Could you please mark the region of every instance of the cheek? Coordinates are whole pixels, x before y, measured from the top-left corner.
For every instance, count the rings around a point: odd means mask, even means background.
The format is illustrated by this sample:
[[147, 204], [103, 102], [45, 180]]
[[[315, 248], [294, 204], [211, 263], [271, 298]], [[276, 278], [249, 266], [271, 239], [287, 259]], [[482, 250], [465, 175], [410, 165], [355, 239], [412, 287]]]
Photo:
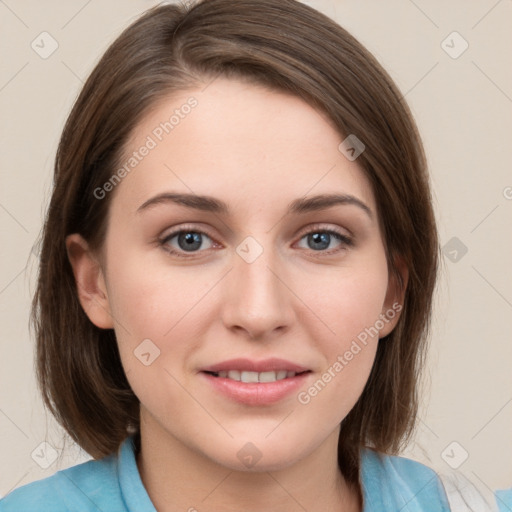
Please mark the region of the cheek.
[[116, 324], [115, 330], [122, 364], [131, 387], [142, 403], [153, 404], [152, 410], [160, 410], [162, 403], [182, 404], [183, 394], [173, 376], [179, 381], [189, 354], [197, 349], [204, 324], [198, 316], [205, 304], [202, 300], [210, 287], [208, 276], [181, 269], [170, 269], [164, 265], [150, 266], [127, 256], [123, 261], [109, 272], [109, 301]]
[[358, 268], [343, 268], [321, 275], [310, 276], [303, 279], [299, 289], [304, 301], [316, 318], [319, 329], [313, 339], [322, 339], [334, 349], [343, 349], [346, 344], [370, 327], [374, 326], [382, 312], [388, 284], [387, 271], [387, 264], [378, 260], [371, 265], [362, 265]]
[[109, 302], [113, 315], [120, 326], [120, 332], [123, 338], [123, 332], [129, 331], [132, 337], [161, 339], [168, 335], [178, 324], [187, 323], [189, 316], [206, 295], [215, 283], [215, 277], [208, 272], [194, 270], [190, 267], [173, 268], [164, 264], [156, 265], [150, 265], [135, 258], [127, 258], [109, 272]]
[[372, 368], [378, 346], [378, 331], [375, 327], [381, 313], [386, 291], [387, 281], [380, 272], [354, 273], [342, 279], [326, 282], [324, 288], [327, 292], [310, 295], [309, 299], [322, 321], [315, 328], [311, 322], [310, 337], [315, 340], [317, 348], [324, 355], [324, 367], [320, 369], [316, 378], [310, 385], [301, 390], [297, 398], [305, 422], [307, 418], [322, 418], [313, 421], [315, 428], [329, 429], [341, 422], [354, 406], [364, 389]]
[[324, 367], [321, 373], [321, 382], [317, 382], [314, 389], [306, 390], [305, 403], [322, 392], [323, 397], [317, 400], [317, 407], [334, 400], [339, 406], [332, 414], [342, 416], [350, 410], [357, 400], [365, 385], [372, 367], [378, 345], [379, 320], [382, 312], [388, 284], [386, 257], [381, 257], [356, 267], [337, 269], [326, 276], [308, 277], [303, 283], [302, 291], [304, 300], [318, 319], [310, 314], [311, 322], [302, 325], [310, 329], [310, 338], [315, 341], [319, 350], [324, 356]]
[[[199, 272], [191, 267], [171, 268], [166, 264], [150, 265], [141, 261], [138, 255], [125, 255], [118, 265], [111, 265], [108, 273], [109, 302], [115, 321], [115, 330], [122, 364], [133, 391], [143, 403], [152, 402], [163, 388], [172, 395], [176, 392], [176, 396], [158, 397], [175, 402], [180, 402], [179, 386], [171, 377], [183, 373], [192, 353], [197, 350], [212, 319], [206, 314], [212, 307], [209, 291], [215, 284], [217, 278], [210, 272]], [[168, 385], [162, 387], [164, 381]]]

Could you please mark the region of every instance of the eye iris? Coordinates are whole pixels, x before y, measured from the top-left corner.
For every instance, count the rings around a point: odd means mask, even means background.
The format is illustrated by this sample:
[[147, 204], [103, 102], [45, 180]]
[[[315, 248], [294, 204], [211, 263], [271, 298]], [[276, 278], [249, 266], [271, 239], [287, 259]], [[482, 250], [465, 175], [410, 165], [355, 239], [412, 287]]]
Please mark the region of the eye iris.
[[[202, 234], [197, 232], [183, 232], [178, 235], [178, 244], [182, 250], [190, 252], [199, 249], [202, 243]], [[329, 247], [331, 239], [331, 234], [327, 232], [318, 232], [307, 235], [308, 245], [312, 250], [322, 250]]]
[[[308, 236], [308, 244], [309, 247], [314, 250], [319, 250], [327, 248], [329, 246], [331, 235], [328, 233], [313, 233]], [[309, 243], [311, 241], [313, 243]]]
[[188, 232], [184, 234], [183, 233], [178, 236], [178, 243], [181, 249], [188, 251], [192, 251], [196, 249], [200, 248], [202, 242], [200, 233], [192, 232]]

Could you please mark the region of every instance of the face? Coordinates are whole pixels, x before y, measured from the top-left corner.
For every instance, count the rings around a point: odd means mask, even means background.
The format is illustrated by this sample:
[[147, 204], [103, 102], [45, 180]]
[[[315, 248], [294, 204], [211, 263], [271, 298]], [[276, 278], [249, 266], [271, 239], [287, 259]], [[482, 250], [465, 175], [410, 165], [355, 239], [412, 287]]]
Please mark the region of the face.
[[[247, 455], [262, 456], [256, 468], [266, 470], [287, 467], [328, 443], [336, 443], [339, 425], [361, 395], [374, 361], [378, 340], [392, 330], [398, 317], [399, 292], [389, 275], [373, 192], [357, 161], [349, 161], [338, 148], [343, 139], [326, 118], [300, 99], [246, 83], [217, 79], [204, 90], [192, 90], [173, 95], [158, 105], [136, 129], [127, 147], [126, 161], [137, 151], [137, 162], [107, 193], [113, 194], [109, 214], [107, 235], [101, 259], [87, 253], [74, 257], [73, 245], [83, 244], [76, 234], [68, 238], [68, 248], [77, 280], [82, 283], [81, 303], [95, 325], [115, 328], [123, 365], [134, 394], [141, 400], [142, 432], [159, 432], [185, 448], [229, 468], [248, 469]], [[164, 123], [175, 113], [172, 129]]]

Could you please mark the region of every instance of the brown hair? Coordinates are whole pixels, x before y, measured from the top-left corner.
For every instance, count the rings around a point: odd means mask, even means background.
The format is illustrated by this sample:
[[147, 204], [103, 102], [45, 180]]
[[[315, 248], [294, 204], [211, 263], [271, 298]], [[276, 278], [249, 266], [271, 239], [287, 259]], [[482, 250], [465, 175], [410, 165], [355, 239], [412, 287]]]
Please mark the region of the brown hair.
[[361, 397], [342, 423], [338, 446], [339, 466], [350, 483], [358, 479], [360, 446], [371, 446], [382, 452], [396, 453], [412, 432], [417, 414], [418, 379], [423, 362], [438, 262], [438, 240], [433, 212], [425, 157], [416, 126], [400, 92], [373, 56], [353, 37], [328, 17], [294, 0], [206, 0], [188, 6], [166, 5], [153, 7], [132, 24], [111, 45], [88, 78], [66, 122], [56, 156], [53, 192], [43, 232], [38, 282], [31, 317], [37, 337], [37, 374], [45, 403], [75, 441], [95, 458], [114, 452], [130, 432], [139, 430], [139, 402], [128, 384], [120, 361], [114, 330], [101, 330], [90, 322], [78, 300], [76, 285], [65, 248], [65, 236], [79, 232], [93, 248], [100, 248], [105, 236], [111, 193], [102, 200], [96, 198], [93, 191], [105, 183], [120, 164], [122, 153], [134, 128], [158, 101], [173, 92], [204, 84], [218, 75], [241, 78], [298, 96], [327, 115], [343, 137], [354, 133], [367, 147], [357, 160], [371, 182], [376, 200], [390, 270], [400, 279], [395, 260], [400, 256], [410, 272], [401, 316], [394, 331], [379, 343], [375, 364]]

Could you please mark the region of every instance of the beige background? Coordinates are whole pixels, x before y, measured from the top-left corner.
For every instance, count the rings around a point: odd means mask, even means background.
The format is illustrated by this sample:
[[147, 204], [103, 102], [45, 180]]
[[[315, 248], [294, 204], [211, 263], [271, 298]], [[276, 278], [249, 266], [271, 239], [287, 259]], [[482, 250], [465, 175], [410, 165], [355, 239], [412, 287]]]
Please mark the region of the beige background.
[[[432, 466], [442, 475], [464, 476], [489, 499], [490, 489], [512, 487], [512, 270], [512, 172], [510, 147], [512, 140], [512, 30], [512, 4], [511, 0], [446, 1], [310, 0], [311, 4], [337, 20], [375, 54], [399, 85], [412, 108], [425, 142], [430, 165], [438, 220], [443, 247], [454, 237], [468, 249], [465, 255], [450, 241], [445, 254], [435, 312], [435, 322], [429, 368], [430, 390], [426, 388], [417, 437], [404, 454]], [[43, 410], [34, 379], [33, 342], [28, 329], [28, 317], [37, 261], [37, 250], [31, 251], [40, 229], [51, 188], [53, 158], [63, 123], [85, 77], [106, 47], [131, 20], [156, 2], [147, 0], [73, 1], [0, 0], [2, 62], [0, 70], [1, 153], [0, 228], [2, 239], [0, 283], [1, 346], [0, 377], [0, 495], [86, 458], [84, 454], [64, 443], [55, 422]], [[43, 30], [57, 41], [58, 49], [44, 60], [30, 46]], [[470, 47], [454, 59], [466, 42]]]

